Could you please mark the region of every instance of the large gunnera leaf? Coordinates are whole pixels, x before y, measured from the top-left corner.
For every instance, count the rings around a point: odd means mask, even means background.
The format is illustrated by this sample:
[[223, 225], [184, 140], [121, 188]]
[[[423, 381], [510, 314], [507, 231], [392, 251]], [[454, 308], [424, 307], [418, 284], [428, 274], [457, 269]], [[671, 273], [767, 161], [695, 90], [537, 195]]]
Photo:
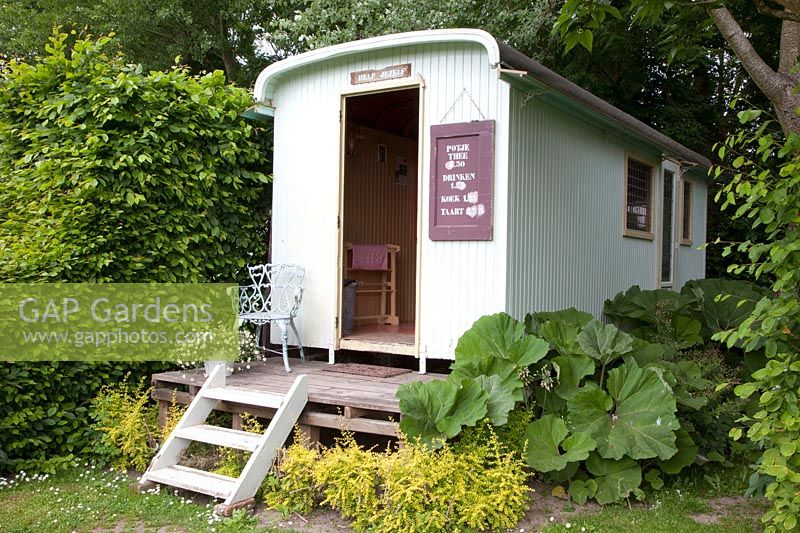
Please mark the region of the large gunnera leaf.
[[469, 379], [476, 379], [482, 376], [497, 376], [502, 390], [516, 402], [522, 401], [524, 385], [518, 374], [517, 368], [507, 360], [500, 358], [473, 358], [464, 360], [456, 360], [452, 367], [452, 371], [449, 379], [457, 382]]
[[506, 313], [498, 313], [480, 318], [460, 338], [455, 350], [456, 360], [466, 362], [473, 359], [500, 358], [511, 362], [519, 368], [526, 367], [544, 358], [549, 350], [549, 345], [544, 341], [535, 337], [525, 335], [525, 326]]
[[584, 505], [589, 498], [593, 498], [596, 494], [598, 487], [597, 482], [593, 479], [589, 479], [587, 480], [574, 480], [570, 482], [569, 489], [569, 494], [573, 501], [574, 501], [580, 505]]
[[666, 348], [663, 344], [651, 343], [642, 339], [634, 337], [631, 351], [623, 356], [623, 360], [627, 363], [634, 362], [643, 368], [648, 367], [653, 364], [658, 364], [662, 359], [666, 352]]
[[676, 415], [676, 401], [670, 389], [652, 369], [643, 369], [632, 363], [627, 363], [610, 371], [608, 377], [608, 393], [596, 387], [585, 387], [567, 402], [569, 418], [574, 431], [589, 433], [597, 442], [597, 452], [604, 458], [621, 459], [625, 454], [634, 459], [658, 458], [667, 460], [677, 452], [675, 431], [680, 427]]
[[548, 321], [539, 328], [539, 336], [552, 346], [559, 354], [565, 355], [578, 354], [583, 353], [577, 342], [577, 337], [582, 327], [574, 324], [563, 323], [556, 321]]
[[769, 294], [768, 290], [746, 281], [738, 281], [715, 278], [688, 281], [681, 290], [682, 295], [694, 297], [697, 301], [695, 313], [698, 318], [702, 318], [709, 334], [736, 328], [751, 314], [755, 307], [756, 303]]
[[459, 383], [448, 380], [447, 381], [415, 382], [401, 385], [397, 392], [403, 417], [400, 423], [400, 429], [410, 439], [419, 439], [423, 444], [436, 448], [441, 447], [441, 441], [455, 437], [463, 426], [473, 426], [487, 415], [487, 394], [476, 381], [469, 380]]
[[679, 313], [695, 302], [694, 297], [684, 294], [680, 294], [670, 289], [641, 290], [638, 286], [634, 286], [623, 293], [619, 293], [611, 300], [606, 300], [604, 307], [604, 313], [608, 316], [624, 320], [628, 319], [642, 323], [654, 324], [656, 320], [656, 308], [660, 305], [673, 313]]
[[574, 355], [562, 355], [551, 358], [551, 361], [557, 373], [557, 383], [553, 390], [558, 396], [566, 400], [571, 398], [579, 391], [581, 379], [595, 372], [595, 361], [588, 356], [581, 354]]
[[631, 492], [640, 486], [642, 478], [641, 468], [635, 461], [627, 456], [619, 460], [605, 459], [592, 452], [586, 463], [588, 471], [595, 476], [597, 486], [595, 497], [598, 503], [603, 504], [613, 503], [629, 496]]
[[529, 466], [540, 472], [548, 472], [562, 470], [570, 463], [586, 459], [591, 451], [595, 449], [596, 443], [590, 436], [584, 433], [574, 433], [569, 436], [566, 424], [562, 419], [551, 414], [544, 416], [528, 425], [525, 436], [528, 443], [527, 450], [527, 461]]
[[685, 429], [679, 428], [676, 432], [676, 446], [679, 450], [671, 458], [659, 462], [660, 469], [669, 474], [678, 474], [684, 468], [694, 463], [699, 449], [689, 434]]
[[583, 327], [576, 340], [585, 354], [605, 365], [632, 351], [633, 347], [633, 338], [625, 332], [620, 331], [614, 326], [610, 324], [604, 324], [597, 320], [592, 320]]
[[580, 311], [573, 307], [562, 310], [554, 311], [535, 312], [527, 314], [525, 318], [525, 325], [528, 333], [534, 335], [539, 335], [539, 329], [545, 322], [556, 322], [576, 326], [579, 330], [594, 317], [589, 313]]
[[494, 426], [502, 426], [506, 424], [508, 420], [508, 415], [513, 409], [518, 399], [520, 391], [515, 389], [509, 390], [504, 384], [500, 376], [496, 375], [482, 375], [475, 378], [475, 380], [481, 387], [487, 396], [487, 413], [486, 415]]

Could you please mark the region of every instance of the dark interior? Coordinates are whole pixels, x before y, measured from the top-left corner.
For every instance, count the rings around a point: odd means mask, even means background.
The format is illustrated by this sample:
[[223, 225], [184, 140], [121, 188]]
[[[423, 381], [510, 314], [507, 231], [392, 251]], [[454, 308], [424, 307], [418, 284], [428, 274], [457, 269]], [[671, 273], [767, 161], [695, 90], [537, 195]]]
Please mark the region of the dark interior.
[[348, 106], [348, 122], [411, 139], [417, 139], [419, 124], [419, 88], [370, 94], [357, 97], [357, 105]]

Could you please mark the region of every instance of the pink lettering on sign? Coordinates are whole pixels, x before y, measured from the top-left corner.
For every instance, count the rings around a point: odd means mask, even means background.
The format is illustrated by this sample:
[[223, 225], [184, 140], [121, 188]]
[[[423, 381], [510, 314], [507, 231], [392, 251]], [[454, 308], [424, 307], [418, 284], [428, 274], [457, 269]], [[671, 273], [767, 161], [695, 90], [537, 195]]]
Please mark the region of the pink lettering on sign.
[[429, 234], [431, 240], [492, 240], [492, 209], [494, 142], [494, 120], [431, 126], [431, 172]]

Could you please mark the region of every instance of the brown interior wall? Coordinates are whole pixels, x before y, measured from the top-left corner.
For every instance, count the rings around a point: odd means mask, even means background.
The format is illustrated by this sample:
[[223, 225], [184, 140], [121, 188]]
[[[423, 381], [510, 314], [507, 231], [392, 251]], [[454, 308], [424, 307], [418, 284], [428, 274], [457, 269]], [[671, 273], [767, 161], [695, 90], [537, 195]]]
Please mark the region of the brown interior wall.
[[[345, 155], [344, 216], [344, 241], [355, 244], [399, 244], [397, 281], [398, 287], [398, 312], [401, 322], [413, 322], [415, 315], [416, 228], [417, 214], [417, 141], [360, 126], [356, 128], [350, 126], [347, 131], [357, 135], [355, 155]], [[377, 315], [380, 311], [378, 296], [373, 295], [359, 295], [356, 308], [356, 315]], [[395, 164], [397, 155], [405, 157], [408, 170], [406, 185], [396, 185], [395, 180]], [[378, 162], [378, 143], [388, 146], [386, 162]], [[360, 272], [351, 276], [357, 279], [365, 274]]]

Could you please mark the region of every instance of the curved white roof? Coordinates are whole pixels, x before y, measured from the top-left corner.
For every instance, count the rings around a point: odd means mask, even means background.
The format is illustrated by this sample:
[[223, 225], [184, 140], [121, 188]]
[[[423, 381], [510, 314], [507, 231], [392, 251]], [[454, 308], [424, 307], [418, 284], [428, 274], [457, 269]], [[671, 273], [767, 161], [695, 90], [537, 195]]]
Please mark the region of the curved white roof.
[[317, 49], [291, 57], [273, 64], [264, 69], [259, 75], [255, 83], [254, 96], [256, 102], [266, 102], [273, 98], [276, 84], [281, 77], [292, 70], [318, 62], [361, 52], [372, 49], [379, 49], [421, 44], [444, 42], [473, 42], [484, 46], [488, 53], [490, 65], [494, 66], [500, 63], [500, 52], [498, 43], [494, 37], [483, 30], [471, 29], [441, 29], [392, 34], [349, 42], [341, 44]]
[[282, 60], [267, 67], [258, 76], [254, 90], [255, 102], [268, 102], [273, 99], [276, 87], [282, 77], [292, 70], [315, 63], [375, 49], [381, 49], [411, 45], [445, 42], [467, 42], [476, 43], [484, 47], [488, 53], [489, 67], [505, 65], [522, 71], [555, 92], [564, 95], [589, 112], [604, 117], [612, 123], [662, 149], [665, 153], [677, 155], [686, 162], [706, 168], [710, 167], [710, 162], [706, 157], [695, 152], [566, 79], [504, 43], [500, 42], [488, 32], [476, 29], [438, 29], [386, 35], [317, 49]]

